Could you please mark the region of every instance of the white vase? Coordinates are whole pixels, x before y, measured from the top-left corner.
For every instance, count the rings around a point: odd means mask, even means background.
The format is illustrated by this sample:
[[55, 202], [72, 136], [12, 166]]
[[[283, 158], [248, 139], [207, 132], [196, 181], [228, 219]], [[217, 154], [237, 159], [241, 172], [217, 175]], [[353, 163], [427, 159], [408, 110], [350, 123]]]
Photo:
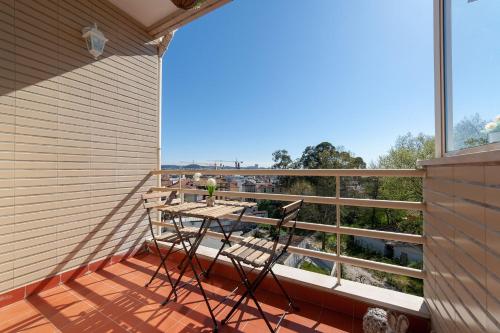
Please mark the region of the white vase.
[[500, 132], [496, 131], [498, 132], [494, 132], [488, 133], [488, 141], [489, 143], [493, 143], [500, 142]]
[[215, 205], [215, 198], [214, 196], [210, 196], [206, 198], [206, 202], [208, 207], [214, 207]]

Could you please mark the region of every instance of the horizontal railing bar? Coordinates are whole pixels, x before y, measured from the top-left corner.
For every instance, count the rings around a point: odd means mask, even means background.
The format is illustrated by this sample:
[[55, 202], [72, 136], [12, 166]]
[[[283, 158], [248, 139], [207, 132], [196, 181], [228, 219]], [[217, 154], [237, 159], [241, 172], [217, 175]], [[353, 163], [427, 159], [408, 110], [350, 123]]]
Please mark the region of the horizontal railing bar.
[[[355, 228], [322, 224], [309, 222], [297, 221], [296, 228], [306, 230], [316, 231], [328, 233], [337, 233], [347, 235], [358, 236], [403, 242], [415, 244], [424, 244], [424, 236], [418, 235], [392, 232]], [[241, 222], [276, 225], [279, 220], [271, 218], [266, 218], [248, 215], [243, 215]], [[224, 218], [236, 220], [240, 217], [236, 214], [229, 214], [231, 215], [224, 216]], [[287, 222], [291, 225], [292, 222]]]
[[339, 263], [349, 264], [354, 266], [381, 271], [388, 273], [398, 274], [421, 279], [424, 279], [425, 275], [423, 270], [414, 269], [412, 268], [383, 263], [341, 255], [340, 257], [335, 254], [322, 252], [308, 249], [293, 247], [289, 246], [289, 252], [292, 253], [304, 255], [311, 257], [332, 261]]
[[181, 174], [186, 175], [192, 175], [196, 173], [199, 173], [207, 175], [241, 175], [256, 176], [260, 175], [265, 176], [306, 176], [329, 177], [339, 176], [366, 177], [425, 177], [425, 170], [421, 169], [216, 169], [201, 169], [197, 170], [191, 169], [164, 169], [151, 171], [152, 175], [157, 175], [166, 174], [177, 175]]
[[[422, 235], [418, 235], [399, 233], [365, 229], [346, 227], [338, 227], [334, 225], [329, 225], [307, 222], [297, 221], [296, 228], [303, 230], [315, 231], [329, 233], [337, 233], [345, 235], [357, 236], [381, 239], [416, 244], [424, 244], [424, 238]], [[266, 218], [248, 215], [243, 215], [241, 219], [242, 222], [263, 224], [276, 225], [279, 220], [271, 218]], [[240, 217], [236, 214], [225, 215], [223, 218], [236, 220]], [[168, 226], [163, 222], [155, 222], [152, 224], [159, 226]], [[293, 222], [289, 222], [284, 225], [291, 224]]]
[[[215, 195], [220, 197], [243, 198], [261, 199], [279, 201], [295, 201], [303, 199], [305, 203], [336, 205], [363, 207], [369, 207], [395, 209], [414, 210], [423, 211], [425, 208], [425, 204], [421, 202], [382, 200], [368, 199], [346, 198], [298, 195], [261, 193], [251, 192], [220, 191], [216, 191]], [[183, 189], [185, 188], [179, 190], [180, 192], [190, 194], [208, 195], [208, 192], [204, 190], [190, 189]]]
[[[398, 274], [421, 279], [425, 279], [425, 274], [423, 270], [420, 270], [406, 267], [383, 263], [341, 255], [340, 257], [333, 253], [329, 253], [292, 246], [288, 246], [288, 252], [296, 254], [334, 262], [348, 264], [359, 267], [381, 271], [388, 273]], [[207, 231], [206, 235], [213, 238], [219, 239], [223, 239], [223, 234], [221, 233], [211, 231]], [[239, 236], [232, 236], [230, 240], [239, 241], [243, 240], [243, 237]]]

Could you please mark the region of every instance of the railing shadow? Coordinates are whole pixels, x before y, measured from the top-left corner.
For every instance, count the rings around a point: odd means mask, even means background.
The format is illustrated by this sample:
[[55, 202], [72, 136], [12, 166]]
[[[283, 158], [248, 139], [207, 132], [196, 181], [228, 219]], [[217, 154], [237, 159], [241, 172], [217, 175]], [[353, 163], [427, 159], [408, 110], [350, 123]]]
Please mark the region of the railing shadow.
[[[49, 278], [58, 274], [62, 271], [68, 261], [69, 261], [92, 240], [95, 234], [106, 226], [106, 225], [119, 210], [141, 189], [151, 176], [151, 174], [147, 174], [116, 206], [112, 208], [110, 212], [89, 232], [87, 236], [76, 245], [51, 271], [45, 278]], [[128, 221], [130, 217], [134, 214], [141, 205], [142, 201], [138, 200], [127, 213], [113, 228], [96, 247], [90, 255], [88, 255], [85, 261], [88, 264], [95, 258], [97, 253], [102, 249], [120, 228], [124, 224]], [[112, 254], [124, 244], [132, 233], [144, 220], [146, 216], [146, 212], [144, 212], [128, 231], [113, 248], [110, 252]], [[38, 284], [32, 292], [35, 294], [45, 289], [50, 281], [46, 279]], [[136, 245], [140, 241], [147, 231], [144, 225], [145, 231], [137, 240], [134, 244]], [[78, 272], [73, 273], [78, 275]]]
[[[132, 332], [164, 332], [163, 325], [174, 318], [179, 325], [177, 332], [207, 332], [212, 330], [210, 318], [207, 313], [198, 287], [194, 284], [189, 284], [179, 290], [179, 300], [162, 307], [158, 304], [164, 299], [163, 288], [170, 288], [166, 282], [160, 280], [151, 288], [145, 288], [139, 278], [153, 273], [156, 264], [141, 265], [138, 261], [131, 264], [127, 260], [119, 267], [114, 265], [72, 281], [66, 285], [59, 286], [60, 290], [48, 291], [48, 297], [58, 298], [69, 294], [72, 298], [65, 302], [53, 301], [44, 294], [28, 299], [30, 303], [43, 317], [48, 319], [59, 330], [99, 332], [101, 328], [107, 325], [116, 324], [127, 329]], [[259, 316], [257, 309], [249, 301], [244, 303], [243, 308], [234, 315], [225, 331], [234, 332], [242, 332], [246, 324], [251, 325], [252, 321], [258, 320]], [[238, 295], [228, 298], [218, 306], [213, 305], [225, 297], [226, 291], [208, 291], [216, 317], [220, 320], [229, 308], [233, 306]], [[36, 324], [40, 317], [35, 315], [4, 328], [6, 332], [18, 332], [29, 328], [36, 329]], [[285, 317], [283, 324], [301, 332], [310, 332], [319, 324], [316, 320], [313, 325], [306, 326], [300, 321], [291, 322]], [[70, 307], [78, 306], [77, 302], [85, 302], [91, 305], [89, 310], [80, 313], [66, 310]], [[118, 294], [111, 297], [103, 295], [96, 291], [99, 285], [112, 293]], [[218, 288], [226, 283], [234, 283], [223, 279], [212, 285]], [[272, 312], [268, 316], [272, 323], [276, 324], [278, 317]], [[280, 307], [280, 301], [271, 302], [273, 307]], [[174, 274], [179, 274], [173, 264], [171, 268]], [[189, 320], [180, 321], [181, 316], [188, 317]], [[141, 266], [145, 270], [135, 270], [136, 266]], [[230, 290], [233, 286], [228, 285], [226, 289]], [[271, 300], [278, 299], [272, 295]], [[150, 307], [157, 303], [157, 307]], [[210, 280], [203, 283], [209, 284]], [[140, 260], [134, 257], [134, 261]]]
[[[177, 317], [184, 315], [194, 318], [200, 318], [200, 324], [204, 324], [202, 318], [208, 318], [203, 313], [196, 310], [197, 306], [193, 308], [188, 306], [198, 302], [184, 302], [190, 293], [194, 293], [200, 297], [198, 303], [203, 302], [197, 286], [189, 284], [179, 291], [179, 300], [164, 307], [159, 306], [164, 297], [156, 292], [163, 287], [168, 288], [163, 281], [152, 289], [143, 287], [141, 283], [136, 284], [124, 278], [119, 274], [114, 274], [104, 269], [96, 273], [105, 279], [95, 278], [95, 284], [105, 283], [111, 289], [115, 289], [110, 281], [125, 287], [125, 291], [116, 290], [119, 295], [112, 300], [108, 300], [92, 290], [89, 284], [80, 283], [78, 279], [71, 282], [68, 286], [72, 292], [76, 294], [80, 301], [88, 299], [103, 305], [91, 312], [73, 320], [67, 318], [57, 325], [57, 328], [63, 331], [66, 329], [98, 332], [102, 322], [98, 313], [106, 316], [107, 312], [129, 314], [129, 315], [120, 316], [118, 321], [124, 323], [133, 332], [165, 332], [157, 327], [162, 323], [168, 320], [168, 316], [174, 316], [177, 312]], [[33, 304], [42, 314], [46, 314], [63, 309], [73, 304], [69, 304], [62, 307], [56, 307], [48, 311], [45, 309], [51, 305], [47, 302], [43, 302], [43, 298], [37, 297], [37, 305]], [[146, 318], [139, 318], [133, 315], [142, 310], [150, 302], [144, 302], [144, 297], [151, 301], [155, 301], [158, 306], [156, 310], [149, 310]], [[30, 325], [33, 320], [16, 325], [15, 329], [21, 329]], [[140, 321], [140, 330], [133, 327]], [[134, 274], [135, 270], [124, 274]], [[149, 322], [159, 322], [156, 326]], [[108, 311], [101, 312], [104, 306]], [[241, 332], [236, 329], [232, 332]], [[153, 274], [153, 269], [148, 272]]]

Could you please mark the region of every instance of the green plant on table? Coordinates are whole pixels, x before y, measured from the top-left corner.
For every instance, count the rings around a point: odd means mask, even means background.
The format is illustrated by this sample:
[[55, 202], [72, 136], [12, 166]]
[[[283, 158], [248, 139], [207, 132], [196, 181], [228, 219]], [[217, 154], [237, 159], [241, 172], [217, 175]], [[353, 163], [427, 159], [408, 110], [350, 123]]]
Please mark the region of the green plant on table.
[[207, 181], [206, 188], [208, 192], [209, 197], [212, 197], [217, 187], [216, 180], [213, 178], [209, 178]]

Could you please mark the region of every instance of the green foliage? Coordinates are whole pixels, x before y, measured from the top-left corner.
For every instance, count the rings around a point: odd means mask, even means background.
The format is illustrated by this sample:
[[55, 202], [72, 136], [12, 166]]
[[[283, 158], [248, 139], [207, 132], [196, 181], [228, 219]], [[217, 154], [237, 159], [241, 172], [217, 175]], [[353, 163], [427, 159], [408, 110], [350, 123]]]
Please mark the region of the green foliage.
[[[422, 180], [418, 178], [396, 177], [342, 177], [339, 190], [342, 197], [408, 201], [422, 201]], [[407, 233], [422, 234], [422, 214], [417, 212], [390, 209], [341, 206], [341, 225]], [[323, 142], [315, 146], [307, 146], [301, 156], [293, 161], [287, 150], [279, 150], [273, 153], [274, 168], [284, 169], [288, 168], [307, 169], [340, 169], [367, 168], [363, 159], [328, 142]], [[399, 169], [417, 169], [417, 160], [429, 159], [434, 156], [434, 138], [422, 134], [414, 135], [409, 133], [398, 138], [387, 154], [379, 157], [378, 161], [369, 167], [374, 168]], [[335, 177], [279, 177], [280, 184], [291, 194], [334, 197], [336, 193], [336, 184]], [[305, 204], [299, 216], [299, 220], [332, 225], [336, 223], [336, 207], [332, 205]], [[396, 290], [407, 292], [418, 295], [422, 295], [422, 280], [374, 271], [373, 275], [377, 275]], [[351, 236], [345, 236], [340, 239], [342, 253], [376, 261], [394, 264], [400, 264], [397, 260], [367, 251], [355, 245]], [[336, 252], [336, 236], [318, 232], [315, 234], [323, 251]], [[280, 205], [269, 202], [261, 202], [258, 209], [267, 209], [270, 217], [274, 217]], [[301, 268], [311, 270], [322, 269], [305, 262]], [[422, 263], [410, 263], [409, 265], [418, 266]]]
[[484, 126], [488, 122], [482, 119], [478, 113], [476, 113], [469, 117], [465, 117], [453, 126], [453, 150], [471, 147], [487, 143], [488, 142], [486, 133], [484, 131]]
[[[398, 137], [394, 146], [389, 150], [388, 154], [381, 156], [376, 166], [379, 168], [392, 169], [413, 169], [417, 168], [417, 161], [427, 159], [433, 158], [434, 154], [434, 138], [421, 134], [414, 136], [409, 132], [406, 135]], [[384, 177], [379, 180], [377, 192], [377, 199], [388, 200], [411, 201], [422, 201], [423, 197], [422, 188], [422, 179], [413, 177]], [[421, 234], [422, 230], [422, 215], [418, 212], [410, 212], [384, 209], [386, 227], [390, 230], [400, 232]]]
[[274, 163], [272, 167], [274, 169], [285, 169], [289, 168], [292, 163], [292, 160], [287, 150], [278, 150], [274, 152], [273, 151], [272, 157], [273, 155], [272, 159]]
[[[372, 177], [368, 178], [354, 177], [342, 177], [340, 192], [342, 197], [364, 198], [384, 200], [415, 201], [422, 201], [422, 182], [421, 178], [395, 177]], [[350, 207], [342, 206], [341, 211], [341, 218], [342, 224], [352, 226], [418, 234], [422, 232], [422, 217], [420, 213], [389, 209]], [[366, 168], [366, 164], [363, 159], [352, 154], [327, 142], [323, 142], [315, 146], [306, 147], [299, 159], [293, 160], [286, 150], [278, 150], [273, 154], [274, 168], [328, 169], [345, 168]], [[414, 136], [409, 133], [397, 138], [395, 144], [386, 155], [380, 156], [378, 162], [370, 166], [374, 168], [405, 169], [413, 169], [417, 167], [417, 160], [428, 159], [434, 157], [434, 141], [432, 137], [421, 134]], [[288, 188], [288, 193], [295, 194], [323, 196], [335, 196], [336, 190], [335, 177], [280, 177], [281, 186]], [[332, 224], [336, 222], [335, 205], [304, 205], [301, 215], [302, 220], [326, 224]], [[321, 249], [326, 250], [327, 237], [323, 237]]]
[[280, 209], [282, 205], [282, 203], [280, 202], [268, 200], [259, 200], [257, 203], [258, 210], [263, 211], [267, 211], [268, 213], [268, 217], [273, 218], [279, 218], [280, 216]]
[[[413, 169], [417, 168], [417, 161], [427, 159], [433, 158], [434, 154], [434, 138], [421, 134], [414, 136], [410, 133], [405, 135], [398, 137], [394, 146], [389, 150], [388, 154], [379, 157], [377, 168], [386, 169]], [[381, 199], [387, 199], [407, 201], [422, 201], [422, 184], [420, 178], [384, 177], [381, 181], [379, 193]]]
[[309, 271], [326, 275], [329, 275], [329, 271], [312, 263], [305, 261], [301, 263], [300, 268], [301, 269]]
[[213, 196], [214, 193], [216, 189], [216, 186], [211, 185], [207, 185], [206, 187], [208, 192], [208, 194], [210, 197]]
[[[366, 168], [366, 164], [361, 157], [355, 157], [352, 153], [336, 147], [328, 142], [323, 142], [315, 146], [309, 146], [305, 148], [300, 158], [293, 161], [286, 150], [279, 150], [273, 153], [274, 168], [322, 169], [364, 168]], [[335, 196], [336, 186], [335, 177], [279, 177], [281, 186], [288, 188], [291, 194], [296, 194], [320, 196]], [[304, 206], [300, 216], [308, 221], [312, 221], [325, 224], [335, 224], [336, 215], [334, 206], [328, 205], [309, 204]], [[323, 237], [322, 245], [322, 249], [326, 250], [326, 237]], [[341, 193], [346, 191], [341, 188]]]

